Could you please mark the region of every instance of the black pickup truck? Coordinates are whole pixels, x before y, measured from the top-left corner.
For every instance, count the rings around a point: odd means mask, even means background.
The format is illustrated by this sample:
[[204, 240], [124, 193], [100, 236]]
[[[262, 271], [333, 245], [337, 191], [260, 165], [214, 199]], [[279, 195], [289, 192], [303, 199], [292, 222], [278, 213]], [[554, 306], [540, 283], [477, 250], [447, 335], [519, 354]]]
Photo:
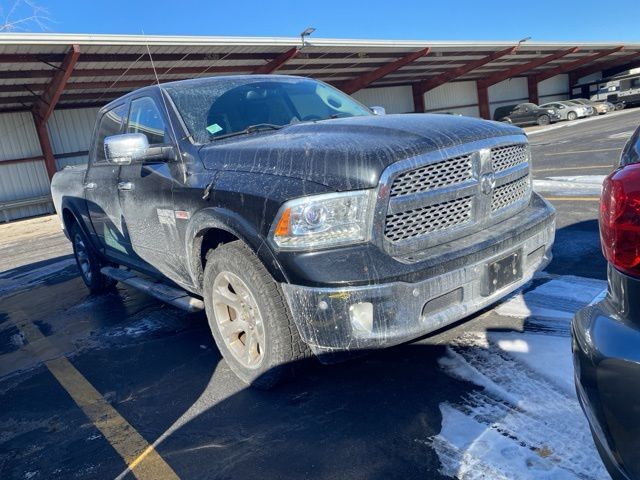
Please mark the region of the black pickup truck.
[[205, 309], [215, 341], [227, 362], [242, 380], [266, 388], [289, 374], [293, 365], [312, 353], [329, 360], [344, 352], [363, 351], [401, 343], [435, 331], [491, 304], [525, 283], [549, 262], [555, 228], [553, 207], [532, 191], [530, 169], [531, 155], [525, 134], [515, 126], [463, 117], [419, 114], [379, 115], [331, 86], [307, 78], [253, 75], [196, 79], [146, 87], [126, 95], [102, 108], [97, 118], [88, 167], [62, 170], [52, 179], [52, 196], [85, 281], [92, 292], [102, 291], [120, 280], [187, 310]]

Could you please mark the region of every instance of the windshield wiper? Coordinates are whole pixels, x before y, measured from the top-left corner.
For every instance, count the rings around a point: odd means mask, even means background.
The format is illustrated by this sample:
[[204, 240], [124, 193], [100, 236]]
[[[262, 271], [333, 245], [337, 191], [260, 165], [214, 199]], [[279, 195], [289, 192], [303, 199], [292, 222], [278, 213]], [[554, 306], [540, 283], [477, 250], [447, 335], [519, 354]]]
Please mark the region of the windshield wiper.
[[271, 130], [278, 130], [284, 127], [286, 125], [279, 125], [268, 123], [261, 123], [259, 124], [251, 125], [242, 130], [239, 131], [217, 136], [212, 136], [211, 141], [216, 141], [221, 139], [228, 138], [241, 135], [244, 135], [260, 131]]

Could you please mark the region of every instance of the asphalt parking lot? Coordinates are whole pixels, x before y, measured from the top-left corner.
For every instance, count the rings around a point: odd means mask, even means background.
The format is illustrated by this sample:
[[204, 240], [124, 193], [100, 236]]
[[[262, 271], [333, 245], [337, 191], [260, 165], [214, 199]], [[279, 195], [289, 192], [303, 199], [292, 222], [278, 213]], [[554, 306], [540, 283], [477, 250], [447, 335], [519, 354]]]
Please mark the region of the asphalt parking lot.
[[334, 478], [559, 478], [606, 479], [573, 393], [570, 365], [568, 326], [572, 313], [605, 288], [605, 263], [600, 254], [597, 225], [598, 182], [611, 171], [624, 143], [640, 122], [640, 110], [623, 112], [530, 134], [534, 163], [534, 185], [557, 209], [557, 232], [553, 263], [533, 283], [501, 304], [435, 336], [329, 367], [312, 366], [297, 380], [269, 393], [246, 388], [229, 370], [213, 343], [204, 314], [188, 315], [123, 285], [107, 295], [91, 297], [78, 276], [69, 248], [52, 217], [0, 225], [0, 478]]

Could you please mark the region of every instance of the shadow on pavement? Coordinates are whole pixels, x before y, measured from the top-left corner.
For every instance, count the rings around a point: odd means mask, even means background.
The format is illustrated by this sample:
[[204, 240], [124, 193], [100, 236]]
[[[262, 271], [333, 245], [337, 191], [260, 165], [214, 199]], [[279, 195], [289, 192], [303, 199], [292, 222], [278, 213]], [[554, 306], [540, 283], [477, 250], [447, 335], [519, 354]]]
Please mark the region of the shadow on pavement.
[[557, 230], [553, 251], [554, 259], [546, 269], [548, 273], [563, 275], [572, 275], [606, 280], [606, 262], [601, 251], [598, 224], [596, 219], [580, 222], [561, 228]]

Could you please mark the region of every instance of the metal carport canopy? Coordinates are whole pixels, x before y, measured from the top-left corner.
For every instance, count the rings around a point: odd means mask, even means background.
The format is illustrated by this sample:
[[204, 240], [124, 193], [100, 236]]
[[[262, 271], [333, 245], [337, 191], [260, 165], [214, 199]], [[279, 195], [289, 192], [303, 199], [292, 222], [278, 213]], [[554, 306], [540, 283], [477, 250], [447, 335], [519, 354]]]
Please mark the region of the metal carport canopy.
[[[509, 78], [510, 73], [535, 79], [557, 72], [594, 71], [600, 62], [607, 69], [628, 64], [630, 68], [640, 65], [640, 44], [623, 43], [537, 42], [477, 42], [361, 40], [306, 38], [303, 46], [301, 38], [152, 36], [121, 35], [27, 34], [0, 34], [0, 112], [26, 110], [40, 112], [62, 107], [69, 108], [101, 105], [133, 89], [156, 82], [148, 47], [161, 82], [190, 78], [226, 74], [277, 73], [310, 76], [353, 92], [360, 88], [399, 85], [413, 85], [415, 97], [436, 86], [451, 81]], [[49, 97], [58, 100], [56, 105], [47, 104]]]

